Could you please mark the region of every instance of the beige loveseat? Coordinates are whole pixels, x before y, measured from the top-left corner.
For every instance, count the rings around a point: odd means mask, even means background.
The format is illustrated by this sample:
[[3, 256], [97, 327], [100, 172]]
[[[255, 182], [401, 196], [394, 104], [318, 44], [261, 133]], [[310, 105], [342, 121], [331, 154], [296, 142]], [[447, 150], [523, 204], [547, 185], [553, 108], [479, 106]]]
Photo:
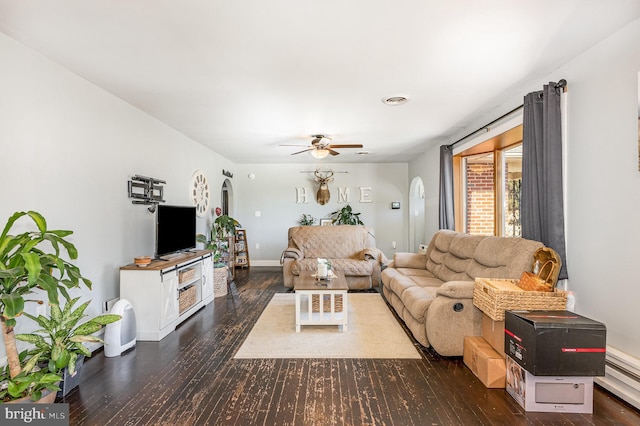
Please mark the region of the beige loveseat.
[[519, 279], [523, 271], [531, 271], [535, 251], [544, 245], [539, 242], [518, 238], [472, 236], [442, 229], [434, 234], [425, 254], [405, 253], [395, 253], [393, 262], [382, 272], [383, 294], [410, 330], [418, 342], [427, 347], [432, 346], [435, 351], [444, 356], [461, 356], [463, 352], [463, 336], [481, 335], [482, 314], [473, 304], [474, 278], [500, 278]]
[[373, 235], [366, 227], [357, 225], [339, 225], [335, 226], [305, 226], [293, 227], [288, 230], [288, 247], [283, 251], [281, 259], [285, 287], [294, 288], [294, 278], [302, 271], [310, 271], [315, 272], [317, 268], [317, 258], [325, 258], [330, 260], [333, 269], [343, 271], [350, 289], [367, 289], [380, 284], [381, 262], [385, 260], [382, 252], [375, 247], [375, 239]]

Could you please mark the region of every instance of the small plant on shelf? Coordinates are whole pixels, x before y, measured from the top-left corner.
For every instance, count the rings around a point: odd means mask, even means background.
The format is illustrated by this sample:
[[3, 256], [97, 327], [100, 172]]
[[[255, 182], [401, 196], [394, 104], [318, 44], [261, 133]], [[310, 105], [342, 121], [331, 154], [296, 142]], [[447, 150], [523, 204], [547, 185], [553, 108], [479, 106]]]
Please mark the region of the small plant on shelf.
[[304, 213], [298, 223], [301, 226], [307, 226], [314, 225], [316, 222], [316, 218], [309, 214]]

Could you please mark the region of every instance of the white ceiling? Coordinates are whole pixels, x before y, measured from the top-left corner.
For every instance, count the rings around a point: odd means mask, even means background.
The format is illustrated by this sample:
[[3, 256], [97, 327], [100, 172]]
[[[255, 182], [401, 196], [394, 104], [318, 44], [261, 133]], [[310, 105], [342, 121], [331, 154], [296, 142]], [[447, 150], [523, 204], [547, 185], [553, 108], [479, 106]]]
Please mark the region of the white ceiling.
[[[369, 155], [357, 156], [354, 149], [340, 149], [341, 155], [321, 161], [344, 162], [407, 162], [431, 145], [461, 132], [474, 120], [489, 114], [504, 101], [522, 92], [527, 83], [541, 78], [640, 16], [639, 0], [386, 0], [0, 0], [0, 30], [68, 69], [237, 163], [306, 162], [313, 160], [308, 153], [290, 156], [302, 148], [278, 146], [282, 144], [309, 143], [313, 134], [328, 133], [336, 144], [363, 144]], [[410, 96], [410, 102], [402, 106], [386, 106], [380, 99], [400, 94]]]

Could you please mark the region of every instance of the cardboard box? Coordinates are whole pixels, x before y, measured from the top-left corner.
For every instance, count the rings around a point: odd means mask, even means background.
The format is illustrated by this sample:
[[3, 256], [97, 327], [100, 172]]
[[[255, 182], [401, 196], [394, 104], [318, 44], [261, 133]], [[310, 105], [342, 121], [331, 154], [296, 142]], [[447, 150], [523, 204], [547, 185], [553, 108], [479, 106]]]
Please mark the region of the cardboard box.
[[606, 330], [604, 324], [568, 311], [507, 311], [505, 319], [505, 352], [527, 371], [536, 376], [605, 376]]
[[482, 336], [491, 346], [494, 350], [504, 358], [506, 357], [505, 350], [505, 321], [497, 321], [492, 319], [487, 315], [483, 313], [482, 326]]
[[576, 413], [593, 413], [593, 377], [589, 376], [578, 377], [574, 376], [535, 376], [526, 371], [514, 360], [507, 356], [506, 361], [506, 390], [526, 411]]
[[481, 336], [465, 336], [463, 346], [463, 361], [487, 388], [504, 388], [506, 376], [505, 359], [500, 356]]

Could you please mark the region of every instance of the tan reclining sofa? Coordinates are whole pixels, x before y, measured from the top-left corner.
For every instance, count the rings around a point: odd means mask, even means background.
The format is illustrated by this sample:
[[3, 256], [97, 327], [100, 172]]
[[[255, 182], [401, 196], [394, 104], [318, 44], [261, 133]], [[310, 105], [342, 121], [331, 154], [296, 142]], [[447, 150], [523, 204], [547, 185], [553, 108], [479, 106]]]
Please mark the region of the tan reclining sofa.
[[519, 279], [523, 271], [531, 271], [535, 251], [544, 244], [526, 239], [486, 236], [472, 236], [442, 229], [434, 234], [425, 254], [407, 253], [395, 253], [393, 262], [382, 272], [383, 294], [399, 316], [410, 330], [418, 342], [427, 347], [432, 346], [435, 351], [444, 356], [462, 356], [464, 336], [481, 335], [482, 314], [473, 304], [474, 278], [498, 278]]
[[317, 268], [317, 258], [324, 258], [330, 261], [333, 269], [342, 271], [350, 289], [368, 289], [374, 286], [379, 286], [381, 269], [381, 264], [385, 259], [381, 251], [375, 247], [375, 239], [373, 235], [366, 227], [357, 225], [339, 225], [335, 226], [303, 226], [293, 227], [288, 230], [288, 247], [283, 251], [281, 261], [285, 288], [294, 288], [294, 278], [302, 271], [310, 271], [315, 272]]

